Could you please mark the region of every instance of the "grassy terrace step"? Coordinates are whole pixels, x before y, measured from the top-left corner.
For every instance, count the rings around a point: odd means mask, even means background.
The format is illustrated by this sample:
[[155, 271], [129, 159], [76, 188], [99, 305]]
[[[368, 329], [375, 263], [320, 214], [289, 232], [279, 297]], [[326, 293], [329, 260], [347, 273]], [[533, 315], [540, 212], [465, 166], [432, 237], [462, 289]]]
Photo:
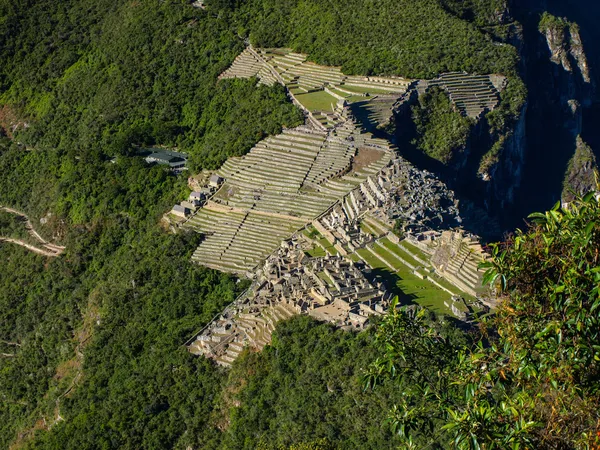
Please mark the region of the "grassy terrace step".
[[306, 252], [309, 256], [314, 257], [322, 257], [327, 256], [327, 252], [323, 248], [319, 246], [315, 246], [315, 247], [311, 249]]
[[317, 275], [320, 279], [324, 281], [325, 283], [331, 287], [334, 287], [334, 284], [331, 278], [324, 272], [319, 272]]
[[402, 242], [402, 246], [411, 253], [416, 256], [425, 261], [429, 261], [430, 257], [430, 255], [429, 255], [415, 245], [409, 242], [405, 239], [400, 242]]
[[374, 277], [379, 277], [393, 294], [397, 295], [403, 304], [411, 304], [415, 303], [428, 308], [438, 313], [451, 314], [451, 311], [444, 305], [444, 301], [449, 301], [451, 295], [426, 280], [420, 278], [413, 274], [411, 270], [407, 268], [402, 268], [396, 272], [391, 271], [384, 263], [365, 249], [359, 249], [356, 253], [370, 266], [374, 269], [368, 276], [372, 281]]
[[373, 230], [370, 226], [363, 221], [361, 221], [359, 225], [360, 229], [365, 233], [370, 234], [374, 236], [377, 236], [377, 232]]
[[457, 295], [461, 296], [469, 302], [475, 300], [472, 296], [468, 294], [463, 292], [458, 288], [448, 281], [442, 277], [435, 274], [426, 274], [431, 278], [435, 279], [436, 282]]
[[260, 148], [263, 148], [273, 150], [283, 155], [299, 155], [295, 157], [305, 157], [314, 158], [320, 149], [320, 144], [310, 145], [312, 144], [305, 144], [304, 148], [302, 145], [304, 143], [296, 142], [293, 144], [284, 140], [271, 139], [261, 144]]
[[348, 258], [355, 262], [360, 262], [361, 260], [360, 256], [355, 253], [351, 253], [353, 254], [348, 255]]
[[420, 262], [416, 260], [408, 253], [396, 244], [392, 242], [387, 238], [384, 238], [377, 241], [388, 251], [388, 252], [395, 256], [397, 256], [408, 263], [416, 267], [423, 266]]
[[287, 146], [314, 151], [319, 148], [322, 144], [324, 140], [322, 139], [308, 139], [298, 136], [282, 134], [273, 137], [267, 138], [264, 143], [276, 142], [280, 144], [284, 144]]
[[386, 262], [388, 266], [390, 266], [396, 271], [400, 270], [404, 264], [393, 255], [387, 250], [383, 247], [376, 243], [368, 247], [368, 249]]
[[[339, 90], [335, 87], [328, 87], [329, 90], [336, 94], [345, 99], [347, 99], [351, 97], [351, 94], [349, 94]], [[366, 98], [362, 97], [360, 97], [364, 100]]]
[[323, 91], [313, 92], [314, 93], [300, 94], [296, 96], [297, 100], [305, 106], [308, 110], [313, 111], [333, 111], [332, 106], [336, 105], [338, 100], [334, 97], [330, 95]]
[[296, 168], [289, 167], [285, 164], [282, 163], [279, 167], [279, 171], [275, 168], [260, 170], [250, 170], [237, 174], [229, 180], [230, 183], [245, 181], [252, 184], [253, 180], [259, 183], [274, 185], [281, 185], [285, 186], [289, 181], [294, 180], [298, 182], [302, 180], [309, 167], [305, 167], [303, 171], [301, 167], [296, 166]]
[[[274, 162], [280, 162], [297, 167], [296, 171], [299, 171], [308, 167], [309, 167], [314, 158], [315, 154], [309, 155], [305, 155], [289, 151], [291, 149], [283, 150], [270, 147], [268, 148], [261, 148], [254, 152], [251, 158], [248, 159], [248, 163], [254, 163], [254, 167], [251, 167], [255, 170], [261, 166], [266, 168]], [[277, 168], [270, 167], [271, 172]], [[243, 172], [239, 172], [234, 175], [238, 176]], [[247, 164], [246, 169], [251, 168]], [[280, 175], [286, 176], [280, 172]]]
[[339, 252], [335, 248], [327, 239], [323, 237], [323, 238], [317, 240], [318, 244], [328, 253], [333, 256], [337, 256]]
[[368, 215], [366, 215], [363, 220], [367, 222], [371, 228], [377, 230], [382, 235], [383, 235], [387, 234], [390, 230], [389, 231], [389, 226], [387, 226], [372, 216]]
[[[232, 177], [235, 181], [236, 178], [244, 179], [254, 175], [259, 176], [263, 179], [267, 176], [271, 176], [275, 175], [279, 180], [284, 180], [290, 178], [298, 177], [303, 175], [309, 167], [308, 163], [297, 161], [296, 162], [283, 160], [281, 161], [271, 160], [271, 164], [267, 164], [270, 158], [260, 163], [260, 167], [252, 167], [245, 171], [237, 173]], [[273, 163], [278, 163], [278, 167], [273, 167]]]

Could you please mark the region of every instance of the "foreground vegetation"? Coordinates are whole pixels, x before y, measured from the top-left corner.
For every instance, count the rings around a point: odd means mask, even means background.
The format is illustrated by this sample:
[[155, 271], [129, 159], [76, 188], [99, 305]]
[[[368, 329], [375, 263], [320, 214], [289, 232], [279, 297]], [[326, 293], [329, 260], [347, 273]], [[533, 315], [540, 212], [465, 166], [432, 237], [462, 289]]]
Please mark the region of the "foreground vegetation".
[[425, 320], [423, 312], [400, 311], [387, 317], [377, 335], [383, 354], [372, 366], [366, 381], [368, 386], [374, 386], [382, 379], [395, 380], [404, 393], [390, 413], [391, 428], [401, 436], [406, 448], [448, 448], [451, 441], [456, 448], [467, 449], [494, 448], [579, 449], [596, 448], [600, 443], [600, 334], [598, 311], [600, 304], [600, 203], [591, 192], [585, 198], [578, 197], [564, 210], [557, 205], [550, 212], [531, 215], [534, 225], [526, 232], [519, 232], [507, 243], [493, 247], [493, 261], [488, 262], [487, 281], [495, 284], [505, 294], [496, 315], [482, 324], [482, 336], [473, 347], [458, 345]]
[[[503, 72], [511, 77], [499, 109], [487, 116], [494, 133], [501, 136], [518, 113], [525, 93], [516, 74], [516, 50], [509, 45], [496, 45], [482, 27], [496, 24], [497, 1], [381, 2], [376, 9], [369, 2], [211, 1], [207, 11], [193, 8], [185, 1], [0, 0], [0, 128], [10, 138], [0, 143], [0, 203], [27, 212], [43, 234], [68, 246], [64, 256], [50, 260], [9, 244], [0, 244], [0, 447], [17, 443], [32, 448], [392, 448], [403, 443], [414, 448], [447, 448], [455, 438], [458, 447], [505, 448], [582, 448], [592, 440], [598, 408], [598, 204], [588, 197], [571, 212], [556, 210], [535, 219], [541, 222], [532, 231], [518, 235], [506, 249], [498, 248], [493, 274], [505, 289], [507, 300], [483, 336], [463, 332], [429, 313], [399, 312], [383, 322], [376, 341], [372, 331], [353, 335], [300, 317], [279, 326], [272, 345], [260, 354], [245, 354], [228, 375], [204, 359], [190, 356], [181, 343], [235, 297], [246, 285], [228, 276], [189, 264], [190, 254], [198, 243], [197, 235], [168, 235], [159, 226], [160, 215], [188, 192], [184, 180], [135, 158], [133, 145], [175, 145], [190, 154], [193, 170], [216, 167], [229, 156], [243, 154], [259, 140], [303, 119], [279, 87], [255, 87], [255, 80], [215, 81], [243, 47], [240, 37], [248, 37], [259, 46], [292, 46], [320, 63], [342, 65], [347, 72], [428, 77], [442, 71]], [[423, 149], [456, 125], [462, 131], [458, 117], [424, 108]], [[363, 393], [360, 370], [373, 363], [369, 384], [378, 388]], [[0, 228], [13, 235], [22, 233], [12, 219], [0, 215]], [[393, 410], [391, 431], [382, 425], [388, 410]]]

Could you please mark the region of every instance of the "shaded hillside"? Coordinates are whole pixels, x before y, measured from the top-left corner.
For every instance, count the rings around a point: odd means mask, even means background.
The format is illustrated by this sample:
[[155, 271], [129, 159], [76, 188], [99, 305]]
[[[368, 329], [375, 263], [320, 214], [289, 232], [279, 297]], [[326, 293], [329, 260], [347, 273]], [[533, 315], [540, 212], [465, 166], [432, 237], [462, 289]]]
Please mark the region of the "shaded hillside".
[[[532, 0], [514, 5], [514, 12], [524, 29], [523, 54], [525, 79], [529, 89], [526, 131], [527, 139], [527, 162], [524, 174], [524, 182], [519, 196], [521, 200], [512, 213], [516, 227], [521, 223], [521, 218], [533, 211], [551, 207], [560, 198], [569, 163], [575, 153], [579, 134], [598, 154], [597, 109], [592, 103], [595, 88], [598, 84], [598, 29], [597, 24], [600, 19], [600, 9], [596, 3], [574, 0], [563, 2]], [[543, 11], [551, 13], [551, 22], [541, 22]], [[554, 20], [559, 28], [551, 24]], [[562, 35], [561, 27], [567, 31]], [[590, 82], [585, 81], [589, 74]]]

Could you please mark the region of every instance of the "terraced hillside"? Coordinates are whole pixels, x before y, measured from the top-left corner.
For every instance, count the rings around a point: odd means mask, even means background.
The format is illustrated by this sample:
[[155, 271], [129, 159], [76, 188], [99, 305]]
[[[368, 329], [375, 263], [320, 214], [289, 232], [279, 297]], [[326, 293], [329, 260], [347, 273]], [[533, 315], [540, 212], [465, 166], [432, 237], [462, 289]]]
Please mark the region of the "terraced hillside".
[[310, 257], [304, 251], [311, 245], [302, 233], [297, 233], [290, 239], [282, 242], [280, 248], [257, 269], [255, 281], [249, 289], [209, 324], [188, 341], [189, 349], [192, 353], [213, 358], [219, 365], [230, 366], [245, 347], [260, 350], [271, 341], [271, 335], [277, 323], [297, 314], [308, 314], [320, 320], [332, 322], [339, 326], [361, 328], [368, 322], [370, 316], [383, 314], [389, 306], [389, 297], [383, 289], [370, 283], [354, 262], [339, 256]]
[[343, 125], [325, 132], [304, 126], [288, 130], [279, 135], [270, 137], [259, 143], [245, 156], [228, 160], [218, 172], [225, 181], [213, 198], [184, 225], [204, 234], [206, 238], [194, 254], [193, 260], [203, 265], [224, 271], [245, 274], [276, 249], [282, 240], [324, 212], [340, 198], [359, 185], [369, 176], [377, 173], [392, 160], [393, 149], [390, 144], [363, 134], [349, 120]]
[[471, 75], [464, 73], [447, 73], [427, 83], [428, 87], [438, 86], [444, 89], [448, 94], [451, 100], [463, 115], [474, 118], [478, 118], [487, 111], [493, 110], [499, 104], [499, 88], [501, 88], [504, 78], [499, 76], [481, 75]]
[[255, 49], [249, 47], [238, 56], [230, 68], [222, 74], [220, 78], [245, 78], [256, 76], [261, 84], [272, 85], [278, 82], [286, 87], [294, 100], [308, 112], [313, 113], [317, 121], [326, 127], [335, 124], [335, 119], [332, 115], [338, 102], [345, 101], [356, 105], [352, 112], [365, 123], [375, 127], [387, 124], [392, 114], [392, 107], [395, 101], [408, 91], [415, 89], [423, 92], [431, 87], [438, 86], [445, 90], [458, 111], [465, 116], [478, 119], [487, 111], [493, 110], [499, 103], [499, 93], [504, 87], [505, 77], [497, 75], [479, 75], [456, 72], [440, 74], [436, 79], [415, 81], [396, 77], [370, 77], [348, 76], [342, 73], [339, 67], [321, 66], [307, 61], [307, 55], [292, 52], [286, 49]]
[[242, 78], [257, 76], [261, 83], [269, 85], [279, 82], [286, 86], [293, 95], [305, 94], [323, 89], [326, 85], [334, 91], [328, 94], [338, 99], [350, 96], [360, 96], [395, 93], [397, 94], [405, 92], [411, 81], [402, 78], [388, 77], [372, 77], [350, 76], [344, 75], [339, 67], [321, 66], [307, 61], [307, 55], [296, 53], [286, 49], [254, 49], [250, 47], [238, 56], [230, 68], [222, 74], [220, 78]]
[[375, 126], [387, 123], [392, 114], [392, 105], [413, 84], [412, 80], [396, 77], [349, 76], [342, 73], [339, 67], [321, 66], [307, 61], [307, 55], [295, 53], [287, 49], [255, 49], [249, 46], [220, 77], [223, 78], [245, 78], [256, 76], [262, 84], [271, 85], [279, 83], [286, 87], [292, 100], [306, 112], [309, 120], [315, 127], [325, 130], [340, 123], [338, 105], [345, 103], [360, 103], [366, 114]]
[[[498, 92], [493, 82], [501, 84], [499, 77], [445, 74], [430, 82], [417, 83], [397, 77], [361, 77], [344, 75], [338, 67], [327, 67], [308, 62], [306, 56], [284, 49], [255, 49], [249, 46], [221, 76], [221, 78], [258, 77], [260, 83], [269, 85], [279, 83], [286, 87], [291, 98], [306, 114], [307, 124], [293, 129], [287, 129], [258, 143], [247, 155], [230, 159], [216, 172], [224, 181], [220, 189], [195, 216], [184, 225], [205, 235], [205, 239], [194, 254], [194, 261], [219, 270], [252, 276], [251, 271], [274, 250], [283, 239], [324, 213], [333, 205], [359, 186], [362, 195], [376, 202], [377, 184], [370, 178], [378, 174], [394, 157], [394, 148], [388, 141], [375, 138], [358, 124], [357, 114], [363, 111], [365, 118], [358, 119], [368, 128], [385, 123], [391, 115], [393, 101], [412, 89], [426, 89], [430, 86], [440, 86], [448, 91], [452, 100], [463, 114], [479, 116], [483, 111], [494, 108], [498, 100]], [[418, 212], [410, 215], [415, 221], [421, 216]]]

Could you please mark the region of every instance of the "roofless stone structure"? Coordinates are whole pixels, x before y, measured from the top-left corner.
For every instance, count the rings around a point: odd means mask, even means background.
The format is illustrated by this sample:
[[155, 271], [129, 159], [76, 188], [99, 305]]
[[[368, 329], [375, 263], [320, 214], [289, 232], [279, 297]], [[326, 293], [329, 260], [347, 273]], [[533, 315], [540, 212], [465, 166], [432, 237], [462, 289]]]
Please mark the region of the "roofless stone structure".
[[[295, 314], [305, 313], [341, 326], [363, 328], [371, 315], [384, 313], [388, 308], [390, 296], [382, 282], [366, 276], [371, 271], [368, 259], [375, 258], [394, 271], [405, 265], [420, 279], [426, 279], [452, 299], [452, 312], [461, 316], [466, 314], [455, 305], [461, 291], [477, 294], [475, 286], [480, 277], [475, 262], [481, 254], [460, 237], [446, 233], [435, 250], [425, 246], [421, 249], [399, 241], [391, 232], [396, 220], [403, 222], [405, 230], [418, 246], [417, 236], [443, 224], [447, 228], [459, 226], [461, 219], [452, 192], [432, 174], [417, 169], [397, 155], [393, 144], [366, 132], [356, 119], [349, 102], [359, 107], [370, 105], [366, 115], [375, 117], [374, 122], [384, 123], [395, 101], [413, 91], [439, 86], [447, 90], [457, 109], [466, 115], [478, 115], [497, 104], [497, 90], [490, 77], [447, 74], [434, 81], [416, 83], [400, 78], [346, 76], [337, 67], [323, 67], [306, 61], [306, 56], [283, 49], [258, 50], [248, 47], [219, 78], [256, 77], [265, 85], [281, 84], [287, 88], [291, 100], [306, 112], [306, 124], [260, 141], [246, 156], [230, 158], [214, 175], [218, 189], [184, 225], [203, 234], [204, 238], [192, 257], [195, 262], [218, 270], [235, 273], [253, 279], [252, 287], [188, 342], [190, 351], [210, 357], [225, 366], [230, 365], [245, 346], [260, 349], [268, 343], [276, 323]], [[324, 256], [314, 255], [315, 244], [321, 247]]]
[[258, 264], [278, 246], [280, 242], [324, 212], [340, 198], [387, 165], [393, 156], [393, 148], [387, 141], [375, 139], [361, 133], [350, 121], [344, 125], [324, 132], [304, 126], [289, 130], [260, 142], [245, 156], [228, 160], [218, 172], [225, 181], [218, 192], [211, 199], [186, 225], [207, 236], [193, 255], [194, 261], [212, 268], [244, 275]]

